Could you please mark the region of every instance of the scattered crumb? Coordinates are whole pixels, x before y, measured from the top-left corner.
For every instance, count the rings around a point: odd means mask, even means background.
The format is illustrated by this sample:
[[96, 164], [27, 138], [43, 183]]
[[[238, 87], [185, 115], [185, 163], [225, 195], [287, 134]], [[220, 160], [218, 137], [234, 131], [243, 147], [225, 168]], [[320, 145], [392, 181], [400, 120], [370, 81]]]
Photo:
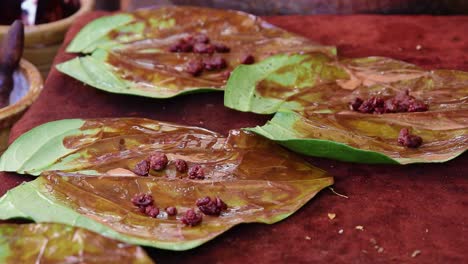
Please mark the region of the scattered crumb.
[[417, 51], [422, 50], [423, 47], [421, 47], [423, 46], [418, 44], [416, 47], [416, 50], [419, 50]]
[[334, 213], [328, 213], [328, 217], [331, 221], [332, 220], [336, 217], [336, 214]]
[[414, 258], [420, 254], [421, 254], [421, 251], [419, 250], [415, 250], [411, 255], [412, 258]]
[[311, 240], [311, 237], [309, 236], [305, 236], [306, 241], [307, 240]]
[[364, 229], [364, 227], [360, 225], [359, 225], [355, 227], [355, 229], [363, 231]]
[[376, 249], [378, 253], [382, 253], [384, 250], [384, 248], [378, 245], [376, 240], [373, 238], [371, 238], [370, 241], [374, 246], [374, 249]]
[[428, 233], [430, 231], [427, 229], [425, 229], [425, 232]]
[[338, 196], [348, 199], [349, 197], [345, 195], [337, 193], [333, 188], [334, 187], [329, 187], [329, 188], [332, 192]]
[[338, 232], [338, 234], [343, 234], [344, 230], [342, 229], [341, 228]]
[[365, 254], [369, 253], [368, 252], [367, 250], [362, 250], [361, 252]]
[[372, 238], [368, 240], [372, 243], [373, 246], [374, 244], [374, 249], [377, 250], [378, 253], [380, 253], [384, 252], [384, 248], [378, 245], [376, 240], [374, 239], [376, 238]]

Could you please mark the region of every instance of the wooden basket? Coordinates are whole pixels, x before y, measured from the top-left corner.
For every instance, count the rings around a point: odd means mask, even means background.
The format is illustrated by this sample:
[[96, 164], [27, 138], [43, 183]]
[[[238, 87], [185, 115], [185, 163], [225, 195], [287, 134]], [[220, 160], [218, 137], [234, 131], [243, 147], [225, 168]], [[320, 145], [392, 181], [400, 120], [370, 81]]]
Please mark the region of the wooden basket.
[[[50, 69], [53, 60], [64, 39], [65, 34], [72, 23], [76, 18], [90, 11], [94, 8], [95, 0], [81, 0], [81, 5], [79, 10], [72, 15], [63, 19], [49, 23], [25, 27], [25, 40], [24, 57], [38, 67], [44, 78], [46, 77]], [[0, 39], [2, 39], [4, 34], [8, 33], [9, 26], [0, 26]]]

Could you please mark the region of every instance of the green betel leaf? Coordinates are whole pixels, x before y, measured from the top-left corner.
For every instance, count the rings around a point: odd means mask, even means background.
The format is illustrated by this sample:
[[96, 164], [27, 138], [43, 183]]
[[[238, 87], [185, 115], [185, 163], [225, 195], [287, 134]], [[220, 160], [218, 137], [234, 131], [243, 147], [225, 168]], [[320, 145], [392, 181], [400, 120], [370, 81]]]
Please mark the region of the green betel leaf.
[[[433, 142], [440, 141], [430, 146], [422, 146], [417, 150], [407, 150], [403, 147], [393, 143], [397, 137], [402, 124], [387, 125], [393, 120], [375, 117], [371, 119], [358, 120], [354, 117], [344, 114], [315, 114], [306, 118], [295, 112], [282, 110], [275, 114], [272, 120], [262, 127], [248, 128], [247, 130], [254, 132], [276, 141], [288, 148], [304, 155], [323, 157], [344, 161], [360, 163], [396, 163], [405, 164], [421, 162], [442, 162], [452, 159], [466, 151], [466, 141], [460, 131], [453, 131], [447, 132], [438, 139], [433, 139]], [[347, 130], [342, 128], [340, 124], [350, 124], [357, 132], [351, 133]], [[431, 132], [421, 128], [417, 134], [427, 135], [426, 140], [430, 137]], [[369, 127], [378, 128], [372, 136], [367, 131]], [[430, 115], [422, 118], [428, 121], [434, 117]], [[340, 142], [350, 142], [345, 144]]]
[[[228, 179], [213, 181], [199, 181], [183, 179], [170, 179], [159, 177], [138, 177], [112, 176], [104, 177], [82, 176], [75, 174], [51, 173], [39, 177], [35, 180], [21, 185], [9, 191], [0, 200], [0, 219], [24, 217], [37, 222], [61, 223], [88, 229], [104, 236], [128, 243], [173, 250], [184, 250], [196, 247], [212, 239], [237, 224], [256, 222], [271, 224], [280, 221], [295, 212], [322, 189], [332, 184], [333, 180], [323, 172], [312, 170], [307, 165], [297, 164], [298, 168], [293, 177], [277, 174], [265, 176], [259, 173], [254, 177], [242, 179]], [[194, 226], [186, 226], [181, 220], [189, 209], [196, 208], [196, 200], [206, 196], [221, 198], [229, 207], [218, 216], [203, 215], [201, 224]], [[155, 205], [161, 210], [156, 219], [140, 213], [140, 209], [131, 203], [132, 197], [141, 193], [151, 193], [155, 200]], [[169, 216], [163, 209], [170, 206], [176, 207], [178, 212], [176, 216]], [[267, 168], [261, 167], [257, 170], [267, 171]]]
[[[337, 58], [320, 52], [314, 52], [307, 55], [279, 55], [271, 57], [261, 62], [251, 65], [242, 65], [235, 69], [228, 81], [226, 88], [224, 99], [225, 106], [241, 111], [263, 114], [273, 114], [281, 108], [302, 110], [304, 107], [303, 100], [310, 104], [319, 103], [318, 93], [310, 93], [309, 88], [339, 78], [347, 78], [348, 75], [345, 70], [332, 64]], [[296, 98], [297, 93], [307, 98]]]
[[[85, 26], [76, 36], [68, 47], [66, 51], [87, 54], [57, 65], [58, 70], [96, 88], [115, 93], [129, 94], [157, 98], [167, 98], [186, 93], [223, 90], [230, 72], [242, 63], [252, 63], [244, 59], [250, 55], [254, 61], [261, 61], [275, 54], [288, 54], [314, 52], [322, 52], [333, 56], [336, 52], [334, 47], [321, 46], [307, 39], [276, 27], [252, 15], [237, 11], [222, 10], [194, 7], [171, 7], [141, 10], [131, 13], [111, 15], [97, 19]], [[194, 52], [196, 40], [217, 51]], [[190, 49], [176, 52], [171, 48], [180, 42], [190, 43]], [[224, 59], [227, 66], [208, 66], [213, 59]], [[187, 69], [198, 63], [205, 68], [196, 74]], [[222, 44], [230, 50], [220, 50]], [[209, 37], [201, 41], [200, 36]]]
[[85, 131], [80, 129], [86, 121], [78, 119], [70, 119], [47, 123], [31, 130], [24, 134], [17, 140], [9, 146], [0, 159], [0, 171], [12, 171], [24, 174], [39, 175], [43, 169], [47, 168], [60, 157], [72, 153], [75, 149], [63, 147], [63, 141], [67, 136], [78, 135], [84, 133], [94, 133], [92, 129]]
[[[108, 119], [92, 119], [88, 120], [74, 119], [56, 121], [44, 124], [33, 129], [22, 135], [13, 142], [0, 158], [0, 171], [9, 171], [24, 174], [38, 175], [43, 172], [55, 170], [93, 174], [105, 174], [109, 171], [117, 168], [129, 170], [133, 170], [135, 164], [154, 152], [163, 152], [173, 159], [182, 158], [190, 163], [215, 163], [221, 157], [227, 158], [229, 154], [225, 148], [229, 146], [226, 138], [217, 133], [196, 127], [183, 126], [140, 118], [110, 118]], [[177, 173], [172, 166], [168, 172], [174, 177]]]
[[[106, 16], [96, 20], [92, 23], [82, 29], [78, 34], [72, 41], [65, 51], [77, 53], [80, 52], [87, 53], [91, 52], [95, 49], [90, 49], [89, 47], [95, 46], [98, 43], [103, 43], [105, 39], [109, 41], [111, 40], [105, 37], [113, 30], [120, 27], [124, 26], [134, 21], [134, 17], [130, 14], [118, 14], [110, 16]], [[89, 51], [86, 51], [88, 47]]]
[[[0, 169], [42, 175], [32, 182], [25, 183], [10, 191], [0, 199], [0, 219], [25, 218], [40, 222], [62, 223], [84, 228], [124, 242], [175, 250], [183, 250], [195, 247], [217, 236], [237, 224], [254, 222], [273, 223], [282, 220], [300, 208], [318, 192], [333, 183], [333, 178], [323, 171], [308, 164], [292, 153], [285, 150], [273, 142], [251, 133], [232, 129], [228, 137], [201, 128], [182, 126], [137, 118], [70, 120], [57, 121], [40, 126], [19, 137], [1, 157]], [[206, 197], [220, 197], [228, 206], [219, 216], [204, 215], [202, 224], [191, 227], [181, 221], [190, 208], [197, 208], [197, 200]], [[154, 198], [154, 205], [161, 210], [156, 218], [149, 217], [132, 203], [132, 198], [140, 194], [151, 194]], [[154, 168], [152, 156], [166, 154], [167, 161], [162, 169]], [[147, 168], [143, 177], [138, 164], [148, 161], [151, 169]], [[178, 212], [175, 216], [170, 216], [163, 210], [168, 207], [176, 207]], [[185, 169], [177, 167], [181, 160], [186, 164]], [[191, 174], [198, 166], [200, 174]]]
[[[43, 174], [32, 182], [25, 183], [10, 191], [0, 199], [0, 219], [26, 218], [39, 222], [57, 222], [85, 228], [109, 237], [130, 243], [175, 250], [183, 250], [195, 247], [219, 235], [237, 224], [255, 222], [271, 224], [286, 218], [297, 210], [324, 188], [333, 184], [333, 178], [323, 171], [308, 164], [292, 153], [285, 150], [273, 142], [249, 132], [234, 130], [226, 137], [200, 128], [180, 126], [143, 119], [128, 118], [124, 119], [98, 119], [85, 121], [79, 132], [62, 137], [60, 144], [61, 148], [74, 150], [62, 155], [48, 155], [48, 151], [40, 152], [51, 162], [48, 167], [42, 167]], [[203, 210], [197, 204], [197, 199], [206, 197], [219, 198], [228, 205], [219, 216], [204, 215], [201, 224], [188, 227], [182, 220], [189, 209]], [[148, 160], [152, 163], [150, 156], [165, 153], [168, 161], [163, 169], [154, 168], [148, 171], [149, 176], [137, 176], [136, 164]], [[154, 199], [154, 204], [160, 211], [155, 218], [150, 217], [132, 203], [132, 198], [140, 194], [151, 194]], [[170, 217], [164, 210], [169, 207], [175, 207], [179, 213]], [[195, 167], [201, 167], [202, 177], [191, 177]], [[19, 138], [12, 146], [28, 141], [28, 135]], [[185, 160], [187, 169], [182, 170], [177, 166], [179, 160]], [[36, 172], [40, 169], [30, 168]], [[58, 169], [63, 172], [52, 171]]]
[[[302, 55], [278, 55], [253, 65], [241, 65], [233, 72], [227, 84], [225, 95], [225, 105], [234, 109], [264, 114], [277, 113], [265, 126], [247, 129], [276, 141], [297, 152], [308, 155], [362, 163], [398, 163], [402, 164], [428, 162], [444, 162], [454, 158], [463, 153], [468, 147], [468, 105], [466, 101], [468, 97], [468, 72], [442, 70], [426, 71], [413, 65], [395, 60], [376, 57], [339, 60], [337, 58], [317, 53]], [[386, 112], [382, 114], [369, 114], [350, 110], [350, 103], [357, 98], [366, 99], [380, 97], [386, 104], [406, 92], [405, 98], [423, 101], [428, 107], [429, 111], [417, 112]], [[399, 145], [398, 140], [400, 131], [405, 128], [411, 129], [411, 133], [421, 137], [424, 143], [418, 148], [410, 148]]]
[[90, 263], [88, 264], [113, 263], [146, 264], [153, 263], [142, 248], [119, 242], [99, 235], [84, 229], [58, 224], [0, 224], [0, 262], [6, 264], [29, 263]]

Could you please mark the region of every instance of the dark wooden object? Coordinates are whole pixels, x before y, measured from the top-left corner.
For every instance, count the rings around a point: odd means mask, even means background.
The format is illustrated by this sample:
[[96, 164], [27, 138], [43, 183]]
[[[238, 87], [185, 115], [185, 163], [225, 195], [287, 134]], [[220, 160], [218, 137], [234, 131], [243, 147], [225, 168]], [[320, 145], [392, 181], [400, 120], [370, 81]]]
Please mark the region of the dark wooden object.
[[14, 84], [13, 79], [13, 75], [14, 71], [18, 68], [19, 62], [22, 56], [24, 44], [24, 28], [23, 24], [20, 20], [16, 20], [12, 25], [8, 33], [3, 40], [0, 56], [0, 108], [8, 105], [9, 101], [9, 96], [13, 88]]
[[79, 0], [64, 1], [62, 0], [38, 0], [38, 4], [35, 22], [35, 24], [42, 24], [51, 22], [59, 20], [69, 16], [76, 12], [80, 8], [80, 4]]
[[16, 19], [20, 18], [21, 16], [21, 1], [17, 0], [0, 0], [0, 25], [10, 25]]

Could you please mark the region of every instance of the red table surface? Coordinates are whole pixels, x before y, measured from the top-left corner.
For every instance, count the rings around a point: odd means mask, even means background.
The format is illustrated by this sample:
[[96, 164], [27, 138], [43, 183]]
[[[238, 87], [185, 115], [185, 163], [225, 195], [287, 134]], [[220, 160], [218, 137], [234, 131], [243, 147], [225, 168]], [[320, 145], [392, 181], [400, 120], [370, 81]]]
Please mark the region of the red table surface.
[[[468, 155], [465, 154], [452, 161], [442, 164], [422, 164], [402, 166], [353, 164], [318, 158], [306, 158], [313, 164], [328, 171], [335, 176], [335, 191], [348, 195], [349, 199], [338, 196], [326, 189], [292, 216], [275, 225], [247, 224], [238, 226], [199, 248], [183, 252], [174, 252], [147, 248], [148, 253], [159, 263], [310, 263], [314, 262], [343, 263], [460, 263], [468, 261], [468, 180], [467, 173]], [[428, 68], [443, 68], [468, 70], [468, 17], [393, 16], [353, 15], [349, 16], [300, 16], [266, 17], [269, 22], [322, 43], [337, 46], [340, 56], [351, 57], [379, 55], [403, 60]], [[270, 117], [238, 112], [223, 107], [223, 93], [210, 93], [182, 96], [172, 99], [162, 100], [111, 94], [93, 88], [53, 70], [50, 74], [43, 91], [38, 100], [13, 128], [10, 141], [37, 125], [50, 121], [66, 118], [127, 117], [143, 117], [203, 127], [226, 134], [229, 129], [246, 127], [263, 124]], [[84, 24], [104, 14], [95, 12], [79, 19], [68, 32], [64, 45], [55, 60], [55, 64], [70, 59], [73, 55], [65, 53], [63, 49]], [[20, 182], [33, 178], [7, 173], [0, 173], [0, 195]], [[327, 213], [337, 214], [333, 220], [328, 219]], [[362, 226], [364, 230], [357, 230], [355, 226]], [[417, 249], [421, 253], [412, 256]]]

